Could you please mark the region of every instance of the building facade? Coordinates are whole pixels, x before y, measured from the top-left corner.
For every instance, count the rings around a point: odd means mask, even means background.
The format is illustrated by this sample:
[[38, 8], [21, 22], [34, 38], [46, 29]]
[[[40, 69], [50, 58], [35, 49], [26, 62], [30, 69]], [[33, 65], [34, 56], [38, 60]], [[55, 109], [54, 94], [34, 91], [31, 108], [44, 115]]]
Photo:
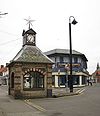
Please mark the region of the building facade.
[[[49, 57], [49, 58], [55, 62], [55, 64], [53, 64], [52, 71], [52, 83], [54, 87], [64, 87], [69, 85], [69, 81], [70, 69], [70, 63], [69, 54], [69, 50], [65, 49], [53, 49], [55, 50], [51, 50], [44, 53]], [[85, 86], [87, 83], [88, 72], [87, 71], [87, 61], [88, 61], [84, 54], [81, 53], [74, 50], [72, 52], [72, 69], [73, 83], [74, 87], [83, 86]]]
[[36, 45], [36, 33], [32, 28], [28, 28], [30, 29], [26, 31], [24, 30], [22, 34], [23, 38], [23, 45], [21, 49], [11, 61], [11, 62], [7, 65], [9, 69], [9, 95], [11, 95], [15, 98], [17, 99], [20, 98], [29, 98], [46, 97], [51, 97], [52, 95], [52, 67], [53, 61], [49, 58], [43, 53], [42, 52]]
[[8, 73], [8, 68], [3, 65], [0, 65], [0, 84], [3, 85], [8, 85], [8, 75], [9, 71]]
[[95, 72], [92, 74], [92, 77], [94, 81], [94, 82], [99, 83], [100, 83], [100, 67], [98, 62], [97, 65]]

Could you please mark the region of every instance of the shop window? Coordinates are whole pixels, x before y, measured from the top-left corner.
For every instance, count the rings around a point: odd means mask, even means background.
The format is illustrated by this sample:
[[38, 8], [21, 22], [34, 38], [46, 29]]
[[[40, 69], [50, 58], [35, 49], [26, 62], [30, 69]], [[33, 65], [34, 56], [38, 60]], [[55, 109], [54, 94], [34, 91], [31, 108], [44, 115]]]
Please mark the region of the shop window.
[[84, 76], [82, 76], [82, 84], [86, 84], [86, 77]]
[[65, 85], [66, 81], [66, 76], [64, 75], [60, 75], [58, 83], [60, 84], [58, 85]]
[[40, 88], [44, 88], [44, 75], [39, 72], [35, 71], [36, 72], [30, 72], [24, 75], [24, 81], [23, 79], [24, 83], [24, 90], [26, 87], [26, 89], [30, 88], [28, 89]]
[[55, 76], [53, 74], [52, 79], [52, 85], [55, 86]]
[[77, 76], [73, 76], [73, 84], [75, 85], [79, 85], [79, 77]]
[[11, 77], [11, 88], [14, 88], [14, 72], [12, 72]]

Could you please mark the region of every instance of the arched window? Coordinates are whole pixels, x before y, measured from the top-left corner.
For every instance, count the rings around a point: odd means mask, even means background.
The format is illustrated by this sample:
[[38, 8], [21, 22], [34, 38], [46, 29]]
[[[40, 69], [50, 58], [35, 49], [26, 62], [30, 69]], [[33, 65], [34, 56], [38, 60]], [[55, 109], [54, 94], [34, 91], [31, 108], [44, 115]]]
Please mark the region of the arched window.
[[25, 89], [32, 88], [30, 89], [40, 88], [44, 88], [44, 75], [41, 73], [37, 71], [31, 71], [33, 72], [28, 72], [28, 73], [24, 75], [24, 89], [27, 88]]
[[11, 75], [11, 88], [14, 88], [14, 72], [12, 72]]

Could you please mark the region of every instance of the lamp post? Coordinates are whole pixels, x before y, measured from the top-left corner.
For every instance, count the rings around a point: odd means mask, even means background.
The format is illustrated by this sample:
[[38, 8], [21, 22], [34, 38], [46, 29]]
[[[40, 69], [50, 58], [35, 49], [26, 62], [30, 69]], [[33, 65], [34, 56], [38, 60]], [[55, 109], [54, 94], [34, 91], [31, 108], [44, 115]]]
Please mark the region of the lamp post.
[[[72, 46], [71, 33], [71, 24], [75, 25], [77, 22], [73, 16], [70, 16], [69, 19], [69, 37], [70, 51], [70, 71], [69, 84], [70, 92], [73, 92], [73, 82], [72, 69]], [[73, 20], [70, 19], [73, 18]]]

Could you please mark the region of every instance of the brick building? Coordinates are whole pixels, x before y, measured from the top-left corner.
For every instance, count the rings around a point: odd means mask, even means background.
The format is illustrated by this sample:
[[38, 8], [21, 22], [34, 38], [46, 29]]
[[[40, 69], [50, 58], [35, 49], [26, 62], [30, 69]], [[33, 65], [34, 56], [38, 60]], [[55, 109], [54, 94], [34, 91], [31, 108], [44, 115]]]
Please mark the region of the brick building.
[[26, 31], [24, 29], [22, 34], [23, 38], [23, 45], [21, 49], [11, 61], [8, 65], [9, 71], [9, 95], [11, 95], [15, 98], [27, 98], [44, 97], [51, 97], [52, 95], [52, 67], [53, 61], [46, 56], [36, 45], [36, 33], [32, 28], [28, 28], [30, 29]]
[[100, 83], [100, 67], [98, 62], [97, 65], [95, 72], [92, 74], [92, 78], [94, 79], [94, 82]]
[[8, 68], [3, 65], [0, 65], [0, 80], [1, 86], [3, 84], [4, 85], [8, 85]]

